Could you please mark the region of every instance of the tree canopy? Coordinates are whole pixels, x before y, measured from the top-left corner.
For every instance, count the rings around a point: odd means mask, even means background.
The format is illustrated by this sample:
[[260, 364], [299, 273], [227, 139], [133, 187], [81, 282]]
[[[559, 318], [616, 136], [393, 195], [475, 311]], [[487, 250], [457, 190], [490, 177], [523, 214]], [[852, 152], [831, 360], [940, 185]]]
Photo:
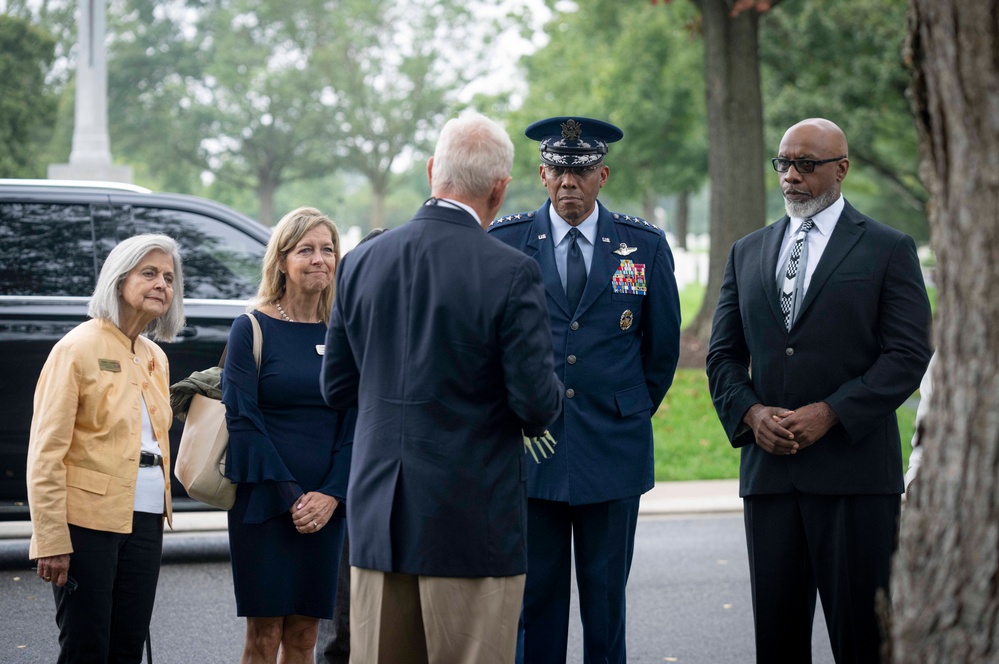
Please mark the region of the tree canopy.
[[55, 115], [56, 99], [44, 86], [46, 74], [54, 58], [55, 39], [22, 19], [0, 14], [0, 177], [42, 177], [47, 166], [40, 158], [37, 147], [49, 134]]
[[[511, 15], [482, 16], [487, 3], [431, 0], [309, 0], [290, 4], [276, 0], [118, 0], [108, 8], [108, 60], [110, 133], [115, 154], [133, 164], [144, 183], [180, 191], [193, 191], [231, 202], [253, 191], [257, 209], [246, 210], [267, 223], [274, 221], [273, 200], [278, 189], [298, 182], [323, 179], [342, 169], [364, 177], [372, 190], [372, 225], [384, 225], [383, 207], [397, 169], [412, 160], [424, 158], [444, 120], [459, 109], [458, 96], [466, 85], [490, 69], [493, 37], [508, 26], [525, 21], [523, 2], [513, 3]], [[69, 130], [58, 135], [60, 150], [68, 150]], [[63, 128], [71, 126], [71, 114], [60, 115]]]
[[[561, 115], [581, 115], [606, 120], [621, 127], [625, 135], [622, 142], [610, 146], [607, 162], [613, 171], [607, 190], [620, 199], [636, 201], [700, 189], [706, 177], [706, 154], [703, 81], [700, 42], [693, 33], [696, 14], [688, 5], [677, 5], [664, 10], [642, 4], [624, 4], [608, 0], [593, 0], [571, 11], [556, 12], [544, 30], [550, 39], [545, 47], [525, 59], [528, 90], [523, 108], [511, 114], [510, 123], [514, 137], [534, 120]], [[527, 139], [518, 142], [518, 173], [535, 182], [538, 160], [536, 149], [519, 149]]]

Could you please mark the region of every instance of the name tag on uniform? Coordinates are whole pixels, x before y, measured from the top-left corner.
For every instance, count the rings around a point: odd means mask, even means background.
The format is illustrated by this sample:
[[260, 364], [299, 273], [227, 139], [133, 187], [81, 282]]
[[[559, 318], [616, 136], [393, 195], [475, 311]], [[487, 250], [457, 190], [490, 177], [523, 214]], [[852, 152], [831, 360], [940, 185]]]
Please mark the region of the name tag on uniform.
[[620, 294], [647, 295], [647, 288], [645, 272], [645, 264], [637, 264], [630, 260], [626, 259], [622, 259], [612, 279], [613, 293]]
[[321, 356], [324, 355], [325, 350], [325, 346], [324, 344], [320, 344], [315, 346], [317, 354]]
[[99, 359], [99, 369], [103, 371], [116, 372], [120, 372], [121, 370], [120, 362], [116, 360], [106, 359]]

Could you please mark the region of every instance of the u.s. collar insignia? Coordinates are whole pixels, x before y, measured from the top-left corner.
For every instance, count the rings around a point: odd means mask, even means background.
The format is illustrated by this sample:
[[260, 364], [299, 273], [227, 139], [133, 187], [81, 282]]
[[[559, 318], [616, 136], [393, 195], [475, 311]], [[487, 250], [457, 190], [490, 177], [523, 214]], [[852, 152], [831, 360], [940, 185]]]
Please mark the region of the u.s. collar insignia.
[[604, 243], [610, 243], [610, 239], [606, 237], [601, 237], [601, 241]]
[[622, 313], [619, 324], [621, 330], [628, 330], [632, 326], [633, 320], [633, 312], [627, 309]]
[[623, 256], [627, 256], [636, 251], [637, 251], [637, 247], [630, 247], [625, 243], [620, 243], [619, 248], [614, 250], [613, 253]]
[[547, 235], [545, 234], [539, 234], [537, 237], [538, 240], [543, 240], [547, 239]]

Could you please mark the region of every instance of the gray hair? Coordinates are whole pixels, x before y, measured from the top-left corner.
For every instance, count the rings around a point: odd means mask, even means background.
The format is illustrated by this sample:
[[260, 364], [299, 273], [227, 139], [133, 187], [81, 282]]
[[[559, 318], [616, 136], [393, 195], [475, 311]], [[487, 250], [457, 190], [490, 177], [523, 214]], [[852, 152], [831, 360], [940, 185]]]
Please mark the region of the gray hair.
[[120, 327], [121, 303], [117, 288], [150, 251], [159, 250], [172, 257], [174, 265], [173, 298], [167, 312], [162, 316], [152, 321], [144, 331], [158, 341], [172, 341], [184, 325], [182, 260], [176, 243], [171, 237], [159, 234], [145, 234], [132, 237], [122, 241], [111, 250], [101, 269], [94, 292], [89, 302], [88, 315], [93, 318], [107, 320]]
[[442, 130], [436, 146], [431, 174], [434, 191], [475, 198], [488, 195], [498, 180], [509, 177], [512, 170], [514, 146], [507, 132], [496, 122], [479, 113], [471, 113], [448, 121]]

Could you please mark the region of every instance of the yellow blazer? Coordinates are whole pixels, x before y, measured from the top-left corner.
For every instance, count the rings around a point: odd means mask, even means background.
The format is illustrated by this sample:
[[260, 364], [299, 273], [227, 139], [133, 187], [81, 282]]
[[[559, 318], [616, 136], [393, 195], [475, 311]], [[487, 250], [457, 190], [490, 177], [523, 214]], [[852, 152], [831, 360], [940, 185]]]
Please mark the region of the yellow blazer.
[[137, 338], [133, 355], [131, 341], [112, 323], [105, 320], [90, 320], [74, 328], [54, 346], [42, 370], [36, 387], [27, 463], [27, 489], [33, 529], [29, 550], [30, 559], [72, 553], [68, 524], [117, 533], [130, 533], [141, 444], [143, 396], [163, 459], [166, 518], [172, 526], [169, 462], [169, 431], [172, 415], [169, 399], [169, 370], [165, 353], [158, 345], [141, 335]]

